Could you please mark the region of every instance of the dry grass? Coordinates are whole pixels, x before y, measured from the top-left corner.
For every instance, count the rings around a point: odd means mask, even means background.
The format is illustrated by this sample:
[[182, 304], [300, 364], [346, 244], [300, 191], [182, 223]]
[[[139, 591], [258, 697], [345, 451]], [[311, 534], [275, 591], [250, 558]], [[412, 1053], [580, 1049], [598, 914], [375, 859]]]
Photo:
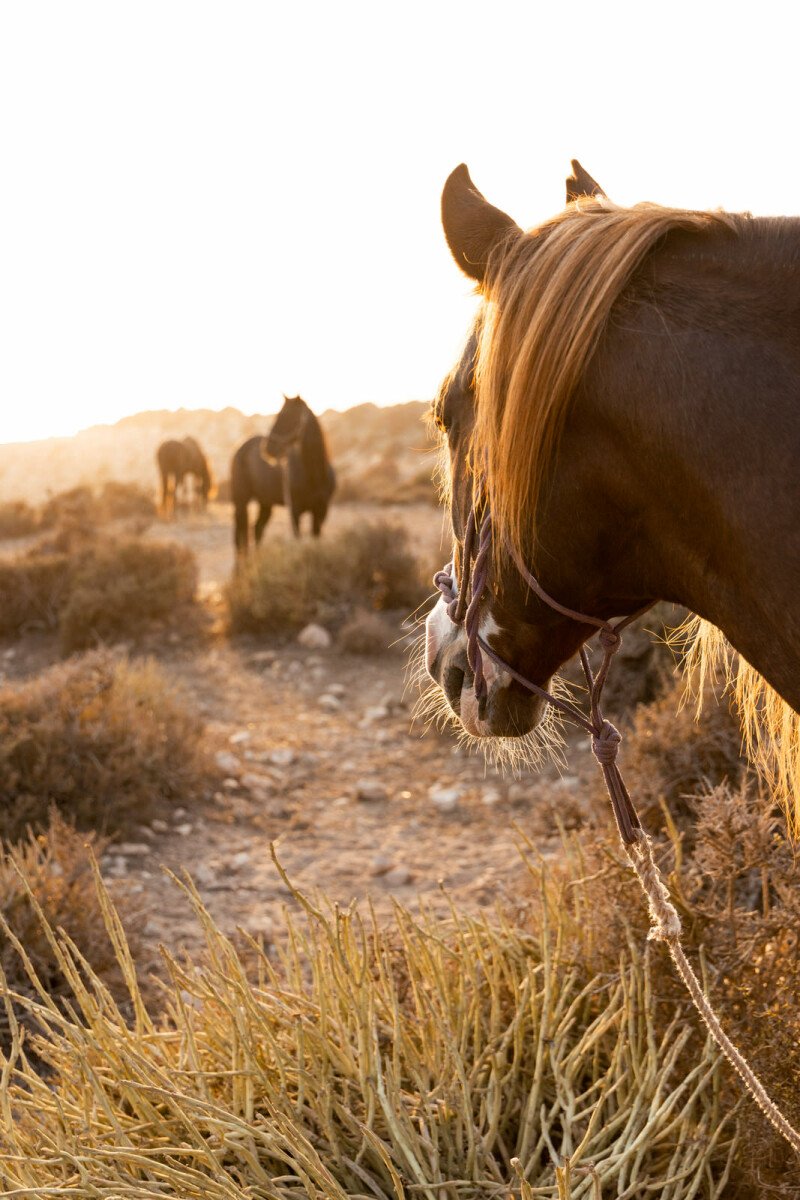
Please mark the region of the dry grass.
[[[32, 972], [62, 1012], [68, 1012], [69, 982], [61, 968], [49, 931], [61, 930], [123, 1010], [129, 1012], [129, 994], [116, 954], [107, 936], [100, 901], [93, 883], [90, 853], [101, 854], [106, 841], [95, 834], [77, 833], [54, 809], [48, 829], [37, 835], [30, 834], [17, 846], [0, 851], [0, 966], [10, 991], [34, 1001], [38, 993], [31, 979]], [[139, 927], [141, 921], [129, 897], [118, 888], [115, 902], [118, 915], [123, 919], [132, 953], [140, 953]], [[12, 1021], [21, 1021], [32, 1033], [35, 1028], [29, 1008], [11, 1001], [12, 1014], [6, 1006], [0, 1013], [0, 1046], [10, 1047]], [[26, 970], [20, 947], [32, 971]]]
[[279, 963], [256, 951], [257, 968], [250, 970], [193, 897], [208, 943], [203, 963], [180, 963], [167, 955], [166, 1019], [154, 1022], [140, 997], [134, 966], [109, 902], [101, 892], [107, 923], [129, 985], [134, 1016], [129, 1020], [64, 939], [57, 939], [60, 969], [73, 985], [72, 1012], [67, 1018], [43, 990], [37, 1001], [16, 1000], [34, 1014], [43, 1032], [31, 1044], [49, 1072], [46, 1084], [30, 1066], [17, 1039], [3, 1065], [0, 1180], [7, 1191], [27, 1195], [217, 1198], [431, 1198], [644, 1196], [648, 1182], [666, 1200], [725, 1196], [741, 1134], [737, 1115], [723, 1108], [721, 1066], [711, 1045], [696, 1044], [679, 1003], [659, 1026], [652, 995], [659, 976], [650, 955], [630, 946], [612, 972], [594, 976], [575, 960], [569, 936], [573, 922], [541, 892], [543, 920], [534, 934], [505, 922], [453, 913], [449, 921], [413, 917], [401, 908], [387, 931], [358, 915], [304, 902], [307, 920], [292, 919]]
[[408, 547], [408, 534], [402, 526], [384, 520], [354, 526], [333, 536], [312, 540], [270, 540], [238, 573], [227, 590], [232, 631], [254, 632], [281, 637], [295, 632], [311, 621], [338, 628], [360, 607], [374, 611], [409, 610], [417, 606], [429, 590], [422, 579], [421, 570]]
[[108, 480], [100, 490], [84, 484], [56, 494], [49, 498], [40, 510], [40, 523], [43, 528], [54, 528], [66, 522], [95, 525], [121, 519], [133, 519], [149, 522], [155, 518], [157, 510], [152, 496], [138, 485]]
[[13, 841], [23, 835], [27, 826], [45, 827], [52, 804], [78, 828], [114, 832], [132, 829], [174, 805], [191, 803], [207, 778], [207, 765], [201, 748], [202, 728], [194, 712], [172, 692], [159, 668], [151, 661], [132, 663], [99, 651], [54, 667], [31, 682], [0, 688], [0, 776], [4, 803], [0, 809], [0, 836]]

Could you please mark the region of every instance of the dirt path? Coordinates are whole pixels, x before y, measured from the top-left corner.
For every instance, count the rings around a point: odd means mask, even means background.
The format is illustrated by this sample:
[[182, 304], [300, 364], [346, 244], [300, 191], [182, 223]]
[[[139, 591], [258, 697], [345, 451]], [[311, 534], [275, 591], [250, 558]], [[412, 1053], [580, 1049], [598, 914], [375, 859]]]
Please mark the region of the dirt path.
[[[521, 839], [513, 827], [518, 821], [546, 853], [558, 844], [553, 808], [569, 823], [582, 772], [591, 766], [581, 743], [570, 756], [570, 775], [561, 776], [555, 767], [513, 781], [457, 746], [452, 736], [412, 725], [413, 696], [405, 687], [405, 657], [395, 651], [376, 658], [348, 657], [336, 651], [309, 653], [296, 646], [277, 650], [220, 638], [208, 648], [169, 659], [170, 675], [197, 702], [206, 722], [209, 742], [227, 777], [205, 811], [176, 813], [170, 827], [144, 830], [136, 853], [111, 854], [106, 864], [111, 875], [123, 875], [147, 897], [149, 935], [170, 945], [195, 943], [199, 934], [184, 898], [160, 868], [190, 872], [215, 919], [229, 932], [239, 926], [268, 938], [281, 924], [283, 905], [294, 903], [269, 855], [272, 841], [292, 881], [302, 890], [319, 889], [341, 905], [369, 899], [380, 918], [389, 914], [393, 900], [445, 909], [448, 895], [466, 906], [490, 906], [529, 886], [518, 850]], [[216, 604], [231, 564], [230, 530], [224, 509], [152, 529], [150, 536], [176, 538], [196, 551], [205, 603]], [[441, 559], [439, 513], [421, 505], [392, 514], [409, 527], [433, 566]], [[359, 510], [341, 508], [333, 514], [332, 529], [365, 517]], [[279, 513], [271, 536], [280, 536]]]

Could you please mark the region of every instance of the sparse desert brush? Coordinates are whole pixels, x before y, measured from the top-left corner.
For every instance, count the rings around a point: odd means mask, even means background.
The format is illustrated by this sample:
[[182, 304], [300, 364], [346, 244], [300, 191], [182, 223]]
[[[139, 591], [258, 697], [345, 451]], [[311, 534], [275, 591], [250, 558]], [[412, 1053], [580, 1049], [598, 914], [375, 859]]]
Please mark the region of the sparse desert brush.
[[[665, 801], [674, 817], [684, 827], [695, 809], [691, 797], [726, 780], [736, 787], [748, 768], [741, 751], [741, 733], [739, 722], [726, 697], [717, 698], [710, 693], [698, 717], [695, 704], [685, 701], [685, 679], [676, 676], [654, 701], [638, 707], [625, 734], [620, 754], [620, 764], [629, 790], [641, 814], [650, 816], [657, 826], [660, 819], [660, 807]], [[599, 775], [595, 790], [597, 806], [605, 807], [606, 793]]]
[[151, 494], [137, 484], [110, 480], [105, 482], [97, 498], [97, 509], [102, 520], [132, 519], [148, 522], [157, 516], [157, 507]]
[[147, 631], [152, 622], [175, 616], [185, 617], [194, 602], [197, 577], [196, 559], [189, 549], [173, 542], [152, 542], [136, 538], [105, 539], [95, 536], [94, 527], [61, 525], [45, 544], [37, 545], [25, 554], [0, 560], [0, 634], [15, 634], [34, 629], [59, 629], [64, 650], [68, 652], [107, 641], [135, 637]]
[[60, 615], [70, 587], [69, 557], [62, 553], [36, 553], [0, 559], [0, 634], [13, 635], [32, 629], [53, 629], [57, 627]]
[[206, 779], [207, 766], [201, 746], [202, 727], [191, 709], [174, 692], [154, 661], [129, 662], [100, 651], [57, 665], [32, 681], [0, 688], [0, 836], [10, 841], [20, 838], [29, 824], [38, 830], [46, 825], [52, 805], [79, 829], [94, 829], [108, 833], [129, 831], [174, 805], [191, 803]]
[[395, 458], [388, 457], [358, 473], [346, 474], [337, 486], [337, 503], [405, 504], [418, 503], [437, 504], [437, 494], [430, 465], [426, 465], [409, 478], [400, 472]]
[[41, 508], [40, 523], [43, 528], [53, 528], [65, 521], [87, 524], [95, 521], [97, 514], [95, 497], [92, 489], [87, 485], [79, 485], [50, 497]]
[[[39, 994], [23, 964], [22, 951], [48, 997], [61, 1012], [72, 990], [48, 934], [48, 928], [62, 930], [124, 1013], [129, 1010], [130, 999], [118, 959], [107, 934], [98, 892], [94, 885], [91, 854], [101, 854], [106, 840], [93, 833], [78, 833], [53, 809], [49, 826], [36, 836], [31, 833], [16, 846], [0, 848], [0, 963], [8, 1005], [0, 1009], [0, 1046], [8, 1050], [13, 1022], [20, 1021], [31, 1030], [37, 1025], [30, 1012], [14, 1001], [14, 994], [35, 1002]], [[125, 890], [117, 889], [116, 910], [124, 924], [132, 953], [140, 953], [139, 914]]]
[[35, 509], [24, 500], [0, 503], [0, 539], [9, 539], [29, 536], [37, 532], [39, 525], [39, 518]]
[[365, 610], [357, 610], [347, 620], [339, 631], [337, 640], [340, 649], [346, 653], [369, 656], [384, 654], [393, 642], [397, 640], [397, 630], [391, 626], [385, 618], [376, 613]]
[[193, 603], [197, 582], [196, 558], [188, 548], [172, 542], [151, 542], [133, 538], [93, 542], [71, 562], [69, 591], [59, 617], [59, 627], [64, 650], [71, 651], [140, 632], [153, 620], [170, 616]]
[[589, 1199], [603, 1195], [728, 1198], [737, 1160], [741, 1115], [722, 1104], [722, 1068], [714, 1047], [694, 1035], [680, 1002], [664, 1008], [658, 1025], [652, 998], [658, 979], [657, 953], [628, 945], [610, 972], [595, 976], [567, 951], [563, 908], [551, 906], [545, 888], [543, 916], [536, 931], [454, 911], [447, 922], [397, 909], [393, 925], [382, 929], [356, 913], [305, 901], [307, 919], [290, 918], [289, 936], [277, 962], [253, 948], [247, 966], [194, 897], [208, 945], [197, 962], [166, 957], [165, 1017], [154, 1023], [139, 996], [132, 962], [106, 899], [102, 901], [134, 1001], [133, 1021], [120, 1011], [62, 938], [55, 939], [75, 989], [69, 1018], [40, 1003], [35, 1051], [47, 1069], [46, 1079], [28, 1066], [16, 1041], [8, 1055], [0, 1093], [0, 1181], [9, 1194], [213, 1197], [232, 1200], [258, 1195], [272, 1200], [424, 1197]]
[[278, 636], [291, 634], [312, 620], [338, 627], [359, 607], [377, 611], [414, 609], [422, 600], [428, 590], [422, 580], [420, 568], [409, 548], [407, 532], [397, 523], [383, 520], [356, 524], [329, 537], [311, 540], [271, 540], [238, 571], [227, 592], [233, 632], [257, 632]]
[[[683, 925], [683, 944], [703, 978], [710, 999], [728, 1033], [743, 1052], [794, 1127], [800, 1124], [800, 1007], [797, 1002], [800, 989], [800, 863], [780, 809], [770, 806], [753, 775], [734, 784], [723, 782], [690, 796], [683, 793], [678, 824], [665, 813], [646, 822], [654, 835], [661, 834], [657, 852]], [[548, 901], [571, 915], [562, 922], [562, 934], [576, 960], [603, 977], [615, 971], [626, 940], [641, 946], [648, 930], [647, 906], [619, 852], [616, 832], [588, 840], [573, 838], [562, 864], [552, 872], [560, 882]], [[796, 1155], [747, 1099], [742, 1122], [742, 1145], [727, 1197], [800, 1197]], [[685, 1005], [688, 1021], [699, 1031], [699, 1022], [664, 951], [658, 951], [661, 965], [650, 999], [660, 1036], [674, 1004]], [[730, 1112], [743, 1094], [738, 1077], [726, 1069], [720, 1100], [721, 1109]]]

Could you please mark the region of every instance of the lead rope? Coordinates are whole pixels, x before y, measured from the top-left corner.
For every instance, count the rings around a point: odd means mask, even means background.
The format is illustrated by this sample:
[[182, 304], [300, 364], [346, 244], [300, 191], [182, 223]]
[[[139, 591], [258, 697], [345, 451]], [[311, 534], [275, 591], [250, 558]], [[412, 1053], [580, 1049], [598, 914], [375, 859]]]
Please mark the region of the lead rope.
[[602, 715], [601, 696], [613, 656], [621, 646], [621, 631], [647, 609], [649, 605], [614, 624], [565, 607], [547, 594], [516, 553], [511, 553], [518, 571], [537, 597], [555, 611], [578, 622], [597, 627], [604, 658], [596, 675], [592, 672], [585, 646], [579, 652], [589, 692], [589, 716], [573, 703], [555, 696], [527, 679], [503, 660], [480, 635], [480, 607], [487, 588], [492, 546], [491, 516], [484, 505], [479, 519], [473, 506], [466, 525], [462, 557], [462, 587], [458, 587], [453, 561], [435, 575], [434, 582], [446, 603], [448, 615], [455, 624], [464, 626], [467, 639], [467, 659], [473, 675], [480, 716], [484, 716], [488, 695], [482, 660], [484, 654], [520, 684], [543, 699], [590, 735], [592, 751], [602, 772], [625, 853], [647, 898], [651, 924], [648, 939], [665, 942], [678, 972], [700, 1016], [717, 1045], [739, 1075], [747, 1091], [770, 1123], [800, 1155], [800, 1135], [785, 1117], [739, 1049], [728, 1038], [681, 945], [681, 922], [653, 853], [652, 841], [643, 829], [616, 762], [621, 738], [619, 731]]

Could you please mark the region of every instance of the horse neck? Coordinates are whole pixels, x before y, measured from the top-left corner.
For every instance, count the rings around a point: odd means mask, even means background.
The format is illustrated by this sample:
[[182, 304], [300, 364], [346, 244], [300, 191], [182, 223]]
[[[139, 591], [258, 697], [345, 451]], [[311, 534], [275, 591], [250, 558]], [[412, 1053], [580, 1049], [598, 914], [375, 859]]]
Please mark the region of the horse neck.
[[[800, 630], [800, 534], [796, 484], [800, 446], [800, 271], [786, 271], [786, 258], [770, 261], [768, 237], [757, 262], [722, 264], [673, 261], [667, 265], [677, 288], [666, 302], [632, 305], [609, 330], [576, 400], [561, 449], [551, 512], [563, 504], [571, 519], [553, 532], [570, 559], [575, 541], [586, 562], [598, 562], [597, 534], [605, 578], [595, 592], [630, 597], [632, 602], [667, 598], [710, 620], [794, 708], [800, 711], [797, 647]], [[580, 492], [594, 533], [588, 538], [575, 530], [575, 495]], [[692, 320], [686, 300], [693, 287], [704, 302], [702, 316]], [[565, 590], [579, 593], [584, 587], [575, 571]]]
[[325, 469], [327, 462], [327, 453], [323, 433], [318, 420], [309, 409], [300, 445], [300, 456], [305, 469], [314, 473], [318, 473]]

